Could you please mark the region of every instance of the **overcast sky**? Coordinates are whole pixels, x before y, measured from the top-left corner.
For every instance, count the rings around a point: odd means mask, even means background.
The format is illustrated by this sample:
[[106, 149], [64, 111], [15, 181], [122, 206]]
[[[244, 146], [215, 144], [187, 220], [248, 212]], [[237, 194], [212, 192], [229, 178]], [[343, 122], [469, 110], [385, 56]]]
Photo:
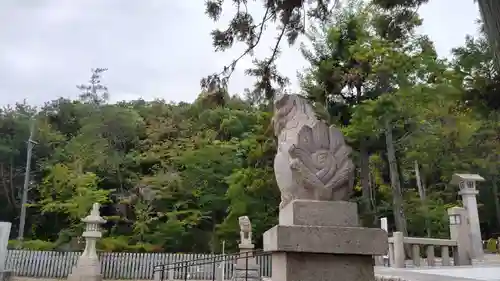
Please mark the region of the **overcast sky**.
[[[202, 77], [219, 70], [241, 51], [241, 47], [225, 53], [213, 53], [209, 33], [216, 26], [204, 14], [204, 7], [201, 0], [37, 0], [0, 0], [0, 105], [12, 104], [26, 99], [29, 104], [38, 104], [63, 96], [73, 98], [79, 95], [75, 85], [87, 82], [91, 68], [100, 67], [109, 68], [102, 81], [110, 88], [111, 101], [142, 98], [147, 99], [161, 98], [170, 101], [193, 101], [200, 92], [199, 81]], [[419, 11], [424, 20], [422, 31], [433, 39], [440, 55], [445, 56], [449, 54], [450, 49], [463, 43], [465, 35], [477, 33], [475, 21], [479, 16], [478, 9], [472, 0], [433, 0]], [[278, 62], [279, 70], [291, 78], [296, 89], [296, 72], [306, 66], [296, 48], [286, 48]], [[250, 64], [248, 60], [242, 62], [231, 81], [230, 93], [240, 93], [243, 89], [252, 85], [252, 79], [244, 76], [243, 69]], [[255, 54], [262, 58], [268, 54], [276, 31], [270, 28]], [[253, 11], [261, 12], [258, 6], [253, 6]]]

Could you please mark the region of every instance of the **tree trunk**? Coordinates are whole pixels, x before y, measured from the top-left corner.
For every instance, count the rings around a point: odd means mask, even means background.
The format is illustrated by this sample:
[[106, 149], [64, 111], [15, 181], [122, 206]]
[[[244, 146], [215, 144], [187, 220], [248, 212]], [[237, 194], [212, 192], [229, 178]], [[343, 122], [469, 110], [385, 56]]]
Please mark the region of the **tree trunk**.
[[389, 120], [387, 118], [385, 121], [385, 135], [390, 174], [392, 190], [393, 202], [393, 212], [395, 220], [396, 228], [398, 231], [403, 232], [404, 236], [407, 236], [408, 232], [407, 233], [406, 221], [403, 208], [403, 202], [401, 186], [400, 178], [398, 170], [395, 147], [393, 142], [392, 127]]
[[422, 202], [425, 201], [426, 198], [425, 189], [422, 184], [420, 174], [419, 168], [418, 161], [415, 160], [414, 163], [415, 171], [416, 183], [418, 188], [419, 196]]
[[497, 223], [497, 228], [500, 229], [500, 203], [499, 192], [497, 182], [495, 177], [492, 181], [492, 188], [493, 196], [495, 207]]
[[500, 69], [500, 1], [496, 0], [478, 0], [479, 8], [481, 16], [484, 22], [485, 31], [487, 35], [489, 43], [497, 65], [497, 68]]
[[5, 173], [5, 167], [4, 163], [0, 163], [0, 177], [2, 184], [3, 191], [7, 200], [8, 205], [9, 209], [15, 210], [15, 205], [12, 199], [11, 195], [10, 184], [9, 179], [8, 179], [6, 174]]
[[424, 185], [421, 179], [418, 161], [415, 160], [414, 165], [416, 181], [421, 202], [421, 203], [424, 207], [426, 213], [425, 215], [425, 219], [426, 231], [427, 237], [431, 237], [430, 222], [427, 214], [428, 214], [429, 211], [426, 198], [426, 190]]
[[371, 202], [371, 195], [372, 195], [370, 183], [370, 174], [369, 159], [369, 155], [367, 147], [367, 140], [362, 140], [360, 144], [360, 178], [362, 190], [362, 209], [363, 213], [367, 218], [365, 222], [364, 222], [366, 226], [372, 226], [366, 224], [372, 224], [375, 220], [373, 217], [373, 210]]

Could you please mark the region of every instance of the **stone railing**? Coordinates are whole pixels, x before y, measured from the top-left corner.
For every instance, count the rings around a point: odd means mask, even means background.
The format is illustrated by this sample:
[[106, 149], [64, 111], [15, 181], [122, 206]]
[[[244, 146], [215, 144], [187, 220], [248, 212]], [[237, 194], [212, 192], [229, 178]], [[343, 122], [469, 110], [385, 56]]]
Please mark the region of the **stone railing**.
[[[454, 259], [457, 255], [457, 241], [449, 239], [421, 238], [413, 237], [404, 237], [401, 232], [394, 232], [392, 237], [389, 238], [389, 261], [391, 267], [400, 268], [406, 267], [405, 245], [410, 245], [406, 248], [411, 248], [411, 255], [412, 265], [416, 267], [421, 267], [421, 254], [420, 252], [421, 248], [425, 248], [426, 266], [436, 266], [439, 261], [441, 266], [450, 266], [456, 263], [450, 257], [450, 251]], [[436, 248], [440, 248], [441, 258], [436, 260], [435, 254]]]

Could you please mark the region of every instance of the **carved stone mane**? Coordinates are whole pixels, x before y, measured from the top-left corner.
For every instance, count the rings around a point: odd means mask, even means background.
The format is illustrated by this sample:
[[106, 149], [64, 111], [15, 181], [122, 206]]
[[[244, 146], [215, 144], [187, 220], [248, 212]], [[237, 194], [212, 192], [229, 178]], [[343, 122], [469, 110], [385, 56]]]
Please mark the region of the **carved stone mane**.
[[281, 193], [281, 200], [280, 209], [295, 199], [303, 199], [329, 201], [334, 200], [347, 200], [352, 190], [354, 166], [350, 158], [351, 149], [345, 143], [342, 133], [333, 126], [329, 126], [323, 121], [317, 119], [313, 108], [304, 97], [297, 95], [284, 95], [275, 102], [275, 110], [273, 118], [274, 131], [278, 141], [278, 150], [275, 158], [274, 167], [276, 179]]
[[[279, 140], [281, 136], [281, 132], [286, 128], [291, 129], [298, 127], [300, 123], [308, 124], [312, 125], [318, 119], [316, 119], [314, 110], [310, 104], [303, 97], [296, 95], [290, 95], [286, 94], [279, 99], [275, 103], [275, 109], [273, 119], [273, 124], [275, 135]], [[284, 137], [286, 138], [286, 134]]]

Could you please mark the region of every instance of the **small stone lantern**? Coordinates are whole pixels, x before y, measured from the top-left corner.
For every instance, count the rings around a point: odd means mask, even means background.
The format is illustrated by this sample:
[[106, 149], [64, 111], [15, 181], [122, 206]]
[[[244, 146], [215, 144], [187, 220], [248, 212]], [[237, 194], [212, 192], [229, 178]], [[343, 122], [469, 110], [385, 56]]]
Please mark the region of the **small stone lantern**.
[[82, 235], [85, 239], [85, 248], [76, 265], [73, 269], [71, 274], [68, 276], [68, 280], [77, 281], [83, 280], [90, 281], [101, 281], [102, 279], [100, 263], [98, 257], [96, 250], [96, 243], [98, 239], [102, 237], [101, 227], [99, 226], [107, 222], [100, 215], [99, 211], [100, 205], [94, 202], [90, 215], [81, 220], [86, 224], [85, 229]]

